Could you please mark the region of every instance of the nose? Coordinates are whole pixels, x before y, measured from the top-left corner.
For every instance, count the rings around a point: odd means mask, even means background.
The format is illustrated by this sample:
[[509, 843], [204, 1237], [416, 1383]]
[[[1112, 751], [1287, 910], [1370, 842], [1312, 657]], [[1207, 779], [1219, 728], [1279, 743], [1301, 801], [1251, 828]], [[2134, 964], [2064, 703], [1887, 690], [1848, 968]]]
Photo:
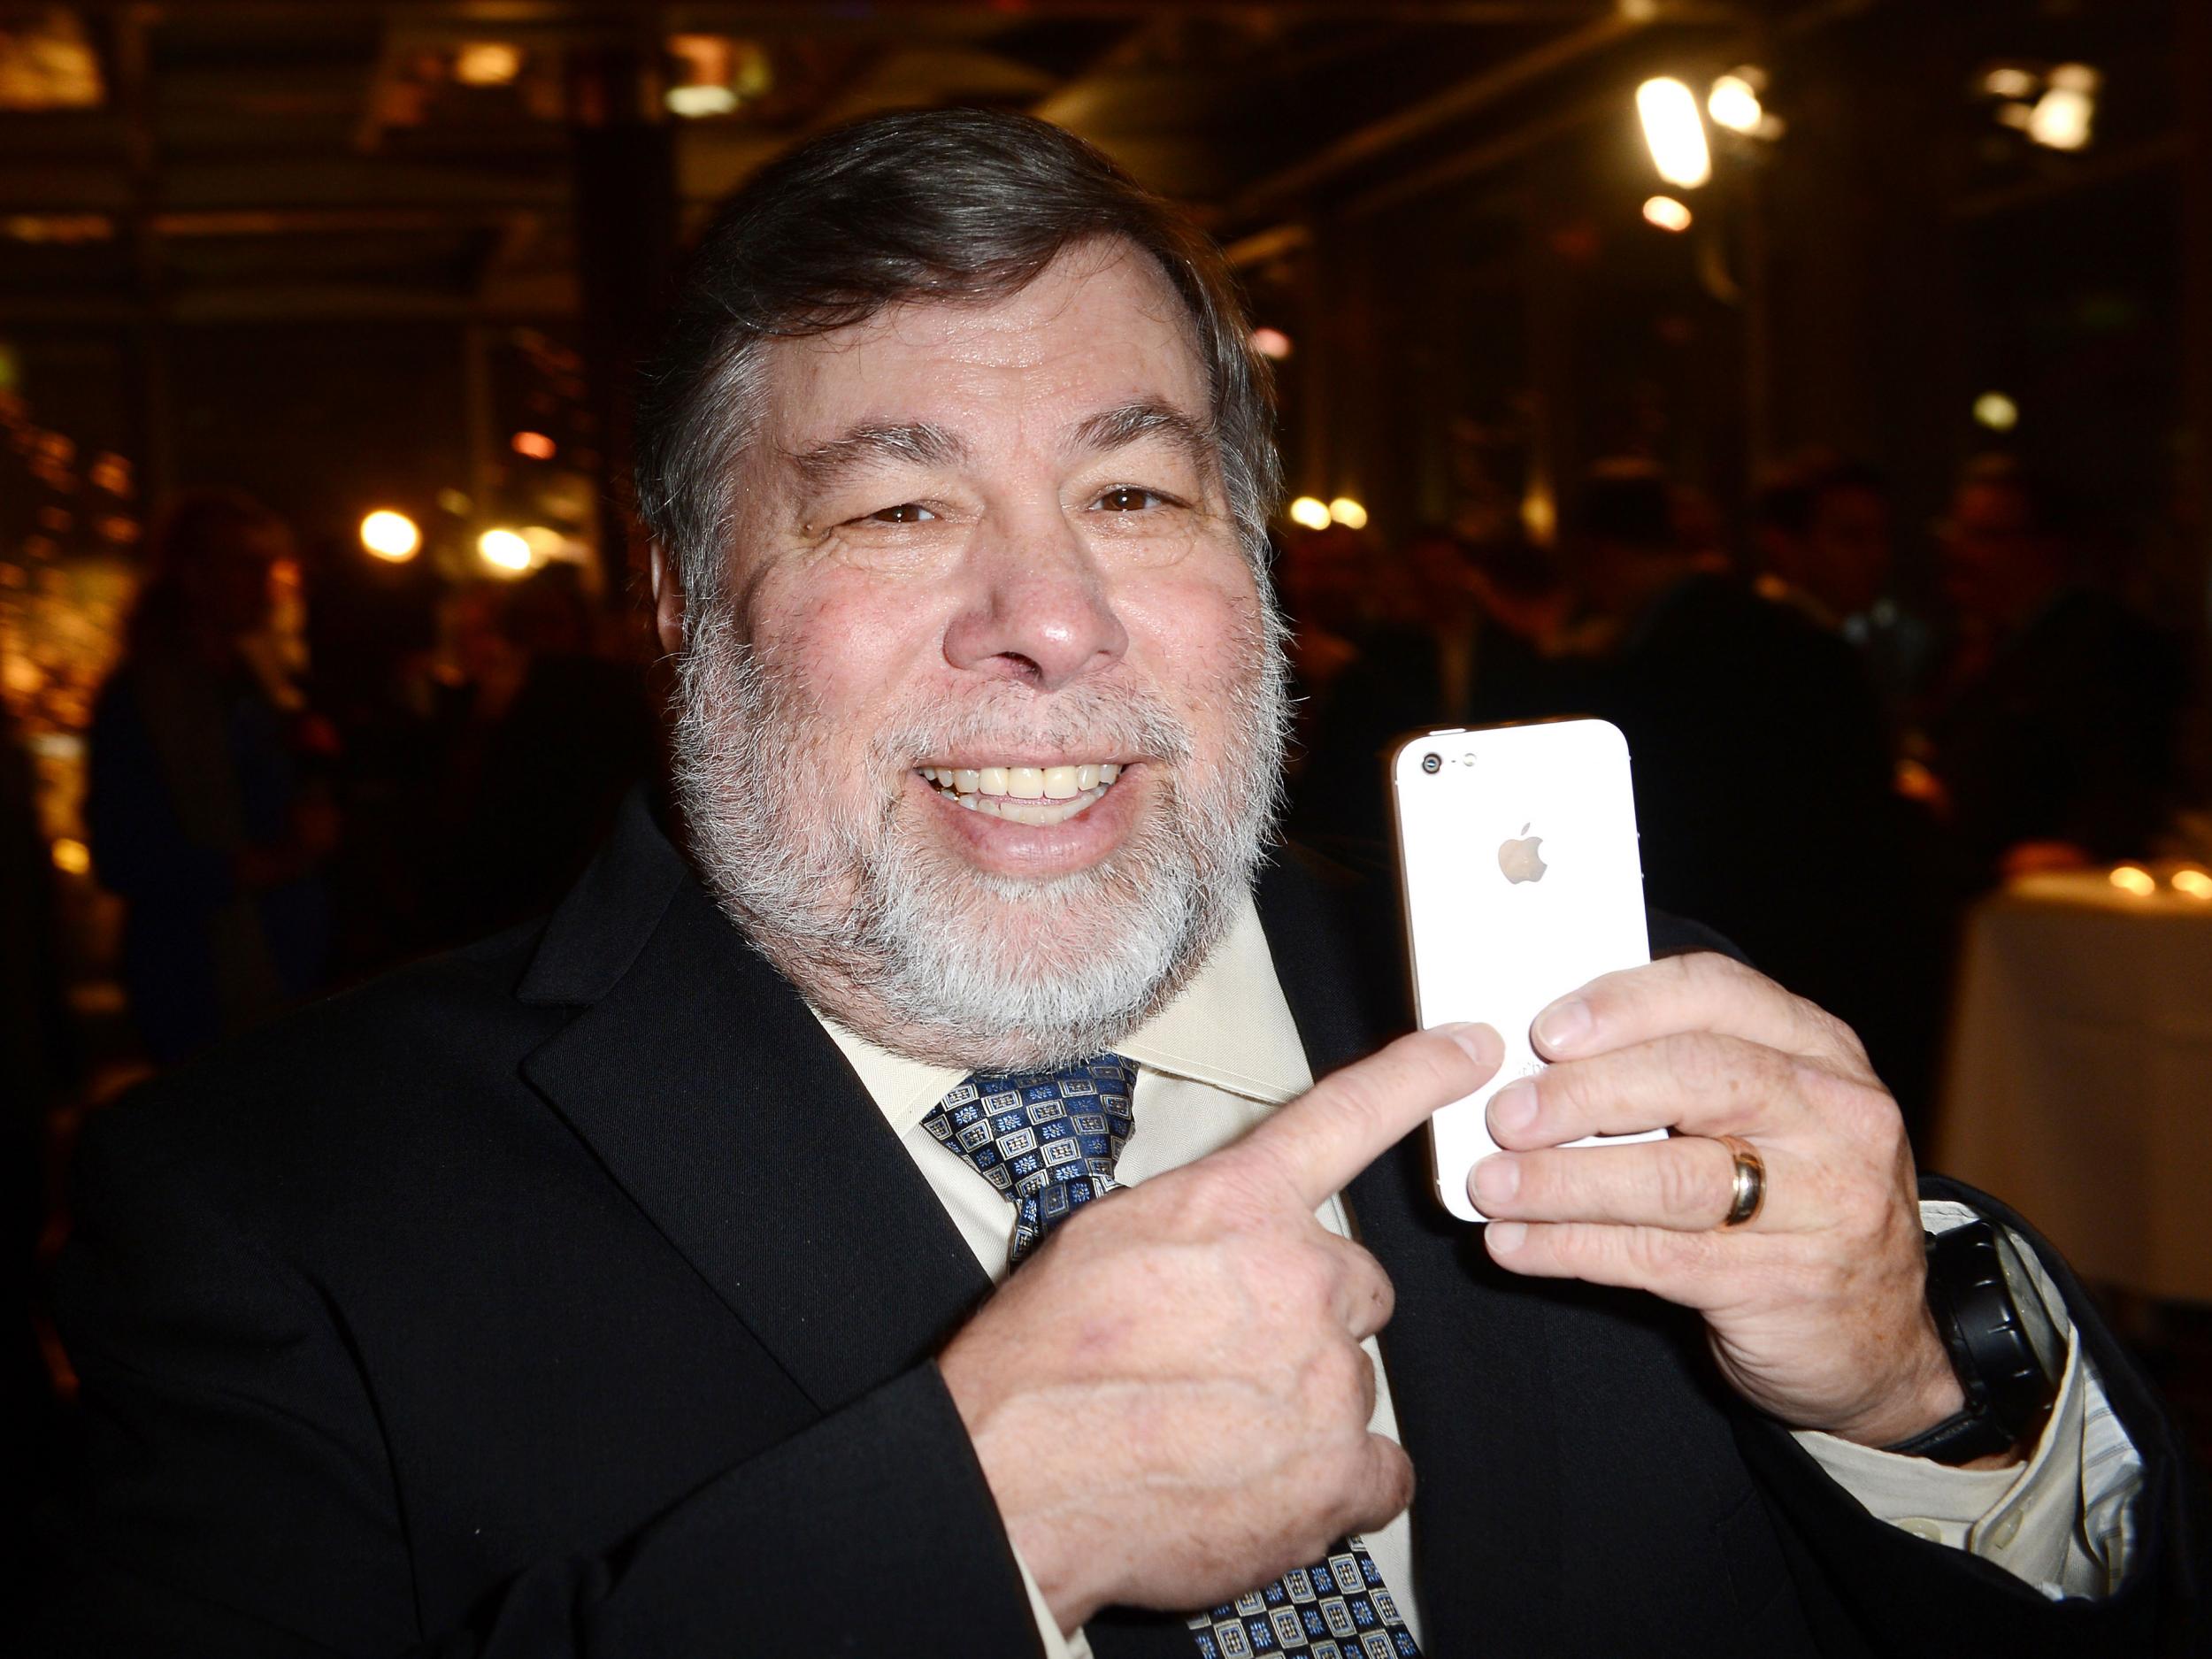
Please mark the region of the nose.
[[985, 527], [967, 555], [970, 595], [945, 633], [944, 655], [955, 668], [1022, 681], [1050, 692], [1118, 661], [1127, 649], [1127, 635], [1109, 599], [1104, 576], [1072, 526], [1056, 514], [1048, 520]]

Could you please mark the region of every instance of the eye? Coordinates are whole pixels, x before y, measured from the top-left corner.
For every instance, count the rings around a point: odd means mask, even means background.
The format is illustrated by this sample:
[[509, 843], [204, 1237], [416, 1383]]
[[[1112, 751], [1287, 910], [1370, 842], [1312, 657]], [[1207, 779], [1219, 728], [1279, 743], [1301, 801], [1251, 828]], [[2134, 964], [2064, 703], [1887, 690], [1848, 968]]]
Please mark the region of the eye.
[[1113, 511], [1141, 511], [1150, 505], [1163, 503], [1166, 498], [1153, 491], [1132, 485], [1110, 488], [1099, 497], [1095, 504], [1104, 510]]
[[898, 525], [918, 524], [937, 517], [932, 511], [918, 503], [905, 503], [878, 510], [865, 516], [866, 521]]

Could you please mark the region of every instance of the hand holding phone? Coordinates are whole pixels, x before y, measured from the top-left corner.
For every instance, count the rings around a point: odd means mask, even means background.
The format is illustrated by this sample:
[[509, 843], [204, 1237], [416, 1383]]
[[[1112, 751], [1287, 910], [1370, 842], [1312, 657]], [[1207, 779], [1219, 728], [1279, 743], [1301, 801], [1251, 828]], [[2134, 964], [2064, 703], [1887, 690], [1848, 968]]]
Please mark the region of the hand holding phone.
[[[1502, 1033], [1507, 1056], [1493, 1080], [1477, 1094], [1440, 1110], [1429, 1120], [1438, 1194], [1448, 1211], [1466, 1221], [1484, 1221], [1467, 1192], [1472, 1165], [1498, 1149], [1486, 1127], [1486, 1103], [1498, 1088], [1542, 1068], [1530, 1040], [1530, 1023], [1549, 1002], [1602, 974], [1650, 960], [1626, 742], [1616, 727], [1597, 719], [1571, 719], [1474, 730], [1449, 728], [1417, 734], [1394, 751], [1390, 766], [1417, 1017], [1423, 1028], [1459, 1021], [1485, 1021]], [[1606, 1141], [1660, 1138], [1656, 1130]]]

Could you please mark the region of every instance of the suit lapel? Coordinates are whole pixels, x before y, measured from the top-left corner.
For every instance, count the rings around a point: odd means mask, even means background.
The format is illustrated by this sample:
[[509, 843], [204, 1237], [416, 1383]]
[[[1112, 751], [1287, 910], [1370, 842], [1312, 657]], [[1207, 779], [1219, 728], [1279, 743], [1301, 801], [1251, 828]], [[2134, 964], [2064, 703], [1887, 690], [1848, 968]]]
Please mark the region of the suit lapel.
[[627, 821], [603, 864], [556, 918], [521, 993], [526, 1000], [564, 1000], [598, 991], [581, 1015], [525, 1060], [523, 1074], [593, 1149], [617, 1181], [822, 1411], [833, 1411], [927, 1356], [990, 1291], [987, 1278], [870, 1099], [797, 994], [744, 943], [649, 822]]
[[[1450, 1219], [1435, 1196], [1425, 1133], [1408, 1137], [1352, 1183], [1346, 1195], [1362, 1240], [1388, 1271], [1397, 1292], [1396, 1314], [1380, 1339], [1400, 1430], [1420, 1478], [1412, 1517], [1417, 1594], [1430, 1653], [1540, 1653], [1551, 1647], [1556, 1631], [1538, 1621], [1546, 1600], [1525, 1586], [1563, 1582], [1563, 1523], [1556, 1497], [1559, 1470], [1550, 1303], [1540, 1288], [1514, 1279], [1490, 1264], [1478, 1232]], [[1269, 872], [1257, 896], [1279, 977], [1317, 1077], [1360, 1057], [1411, 1025], [1397, 951], [1397, 906], [1381, 884], [1294, 861], [1294, 855]]]

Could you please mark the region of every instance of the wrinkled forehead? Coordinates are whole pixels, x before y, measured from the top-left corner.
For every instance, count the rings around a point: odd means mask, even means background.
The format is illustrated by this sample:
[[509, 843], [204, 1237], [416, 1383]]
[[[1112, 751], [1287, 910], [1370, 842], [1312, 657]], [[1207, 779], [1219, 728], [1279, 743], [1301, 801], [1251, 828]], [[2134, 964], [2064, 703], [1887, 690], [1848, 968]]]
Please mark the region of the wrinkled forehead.
[[1118, 239], [1082, 242], [1065, 249], [1027, 283], [1010, 293], [977, 297], [926, 298], [894, 303], [863, 321], [823, 334], [774, 340], [763, 351], [764, 449], [787, 455], [863, 422], [929, 421], [988, 441], [1074, 426], [1098, 411], [1141, 401], [1157, 401], [1210, 426], [1209, 382], [1195, 321], [1150, 256]]

